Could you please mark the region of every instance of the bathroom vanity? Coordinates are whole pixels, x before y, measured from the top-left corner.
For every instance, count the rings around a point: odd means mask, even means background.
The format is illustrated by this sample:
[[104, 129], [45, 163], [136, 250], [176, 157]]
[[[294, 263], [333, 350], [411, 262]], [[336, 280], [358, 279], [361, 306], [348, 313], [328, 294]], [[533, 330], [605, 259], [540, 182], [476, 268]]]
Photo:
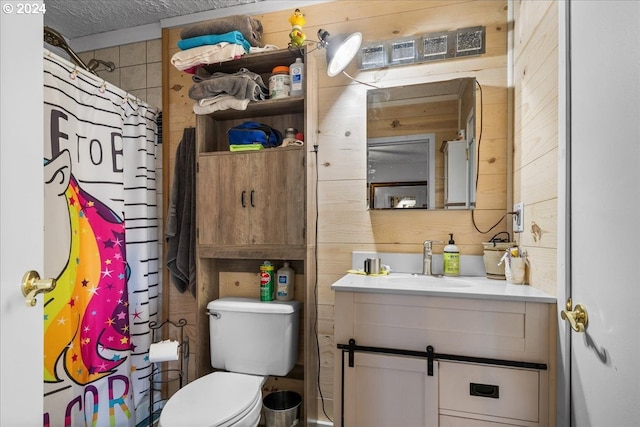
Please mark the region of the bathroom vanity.
[[332, 285], [335, 295], [334, 426], [389, 426], [496, 427], [517, 426], [536, 427], [554, 425], [549, 408], [555, 401], [555, 336], [552, 332], [555, 316], [556, 298], [535, 288], [479, 277], [450, 278], [394, 273], [384, 276], [346, 275]]

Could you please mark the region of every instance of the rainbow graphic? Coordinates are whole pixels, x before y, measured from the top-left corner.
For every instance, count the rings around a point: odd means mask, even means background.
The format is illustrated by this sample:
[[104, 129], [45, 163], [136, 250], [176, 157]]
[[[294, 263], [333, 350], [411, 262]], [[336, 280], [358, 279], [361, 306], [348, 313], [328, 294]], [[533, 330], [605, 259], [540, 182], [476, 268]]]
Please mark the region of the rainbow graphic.
[[44, 382], [56, 383], [68, 378], [80, 385], [89, 384], [113, 373], [126, 359], [133, 347], [130, 340], [127, 281], [129, 274], [126, 260], [124, 222], [103, 203], [81, 189], [73, 175], [65, 193], [67, 201], [71, 228], [71, 246], [67, 265], [58, 278], [56, 288], [46, 295], [44, 313]]

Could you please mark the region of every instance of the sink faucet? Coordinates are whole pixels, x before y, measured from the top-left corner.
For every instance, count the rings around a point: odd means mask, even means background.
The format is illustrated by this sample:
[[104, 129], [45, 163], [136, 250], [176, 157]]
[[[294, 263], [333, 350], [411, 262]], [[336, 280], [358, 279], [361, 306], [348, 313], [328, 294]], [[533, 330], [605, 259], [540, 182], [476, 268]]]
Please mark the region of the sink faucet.
[[429, 276], [433, 275], [432, 264], [432, 243], [444, 243], [441, 241], [425, 240], [423, 243], [423, 267], [422, 274], [425, 275], [429, 275]]

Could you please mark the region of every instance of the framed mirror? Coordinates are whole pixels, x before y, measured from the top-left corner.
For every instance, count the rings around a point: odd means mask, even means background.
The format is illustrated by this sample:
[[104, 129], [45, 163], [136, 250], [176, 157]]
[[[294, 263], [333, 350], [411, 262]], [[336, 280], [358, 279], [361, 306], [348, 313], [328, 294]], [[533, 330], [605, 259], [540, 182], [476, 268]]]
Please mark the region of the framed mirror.
[[472, 209], [475, 205], [476, 144], [475, 140], [476, 88], [476, 78], [461, 78], [447, 81], [368, 90], [367, 95], [367, 191], [369, 209]]

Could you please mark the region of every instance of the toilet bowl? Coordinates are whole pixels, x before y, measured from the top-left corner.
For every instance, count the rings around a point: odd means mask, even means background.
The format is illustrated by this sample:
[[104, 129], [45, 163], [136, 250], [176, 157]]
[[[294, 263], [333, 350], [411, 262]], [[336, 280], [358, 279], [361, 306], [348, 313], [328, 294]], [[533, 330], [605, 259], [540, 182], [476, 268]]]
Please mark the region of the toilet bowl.
[[262, 395], [261, 388], [267, 377], [225, 372], [216, 372], [202, 377], [182, 388], [171, 397], [162, 410], [159, 422], [159, 427], [187, 426], [192, 427], [256, 427], [260, 420], [262, 404]]
[[259, 424], [262, 406], [262, 387], [268, 375], [283, 376], [290, 372], [297, 360], [299, 311], [300, 303], [296, 301], [282, 301], [262, 302], [256, 299], [242, 298], [223, 298], [209, 303], [207, 307], [209, 315], [211, 365], [219, 371], [203, 376], [181, 388], [166, 403], [160, 414], [159, 427], [254, 427]]

